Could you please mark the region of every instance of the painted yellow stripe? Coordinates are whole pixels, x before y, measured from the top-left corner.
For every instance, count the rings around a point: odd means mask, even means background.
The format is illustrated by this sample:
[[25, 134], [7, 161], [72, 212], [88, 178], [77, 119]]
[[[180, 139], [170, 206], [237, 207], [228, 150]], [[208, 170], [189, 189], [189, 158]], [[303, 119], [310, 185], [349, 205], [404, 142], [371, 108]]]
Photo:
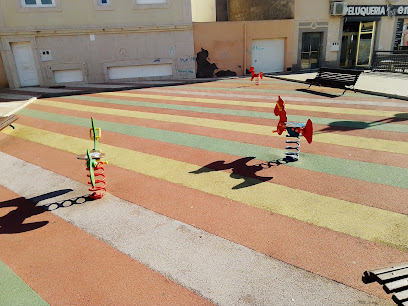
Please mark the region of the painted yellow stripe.
[[[231, 122], [219, 120], [172, 115], [154, 113], [107, 108], [82, 105], [78, 108], [78, 104], [39, 99], [34, 102], [35, 104], [79, 111], [98, 113], [135, 118], [193, 125], [232, 131], [277, 137], [282, 137], [270, 131], [275, 130], [275, 126], [265, 126], [245, 123]], [[404, 154], [408, 154], [408, 143], [389, 140], [376, 139], [356, 136], [348, 136], [332, 133], [323, 133], [313, 135], [313, 142], [317, 142], [364, 149], [387, 152]], [[276, 121], [272, 123], [277, 124]]]
[[99, 93], [96, 95], [104, 95], [106, 94], [112, 96], [118, 96], [134, 98], [139, 98], [156, 99], [172, 101], [179, 101], [200, 103], [219, 104], [230, 105], [247, 106], [258, 107], [271, 108], [271, 111], [273, 111], [276, 102], [270, 101], [272, 102], [253, 102], [234, 100], [211, 99], [205, 98], [199, 98], [179, 96], [156, 95], [148, 94], [127, 93], [123, 92], [107, 92], [105, 93]]
[[[271, 183], [258, 184], [246, 189], [231, 189], [237, 184], [237, 180], [231, 178], [229, 173], [216, 171], [200, 175], [189, 173], [201, 167], [196, 165], [164, 158], [114, 146], [104, 144], [100, 146], [106, 155], [110, 164], [156, 178], [236, 201], [271, 212], [283, 215], [335, 231], [408, 251], [408, 216], [384, 210], [324, 196]], [[90, 145], [90, 141], [26, 126], [15, 123], [16, 129], [4, 129], [2, 133], [75, 154], [82, 154]]]
[[[270, 108], [272, 112], [276, 102], [252, 102], [236, 100], [209, 99], [205, 98], [198, 98], [179, 96], [155, 95], [147, 94], [116, 92], [107, 92], [105, 93], [99, 93], [99, 95], [105, 95], [138, 98], [156, 99], [174, 101], [179, 101], [201, 103], [233, 105], [242, 106], [259, 107]], [[408, 114], [393, 111], [377, 110], [356, 109], [346, 108], [341, 108], [321, 106], [301, 105], [291, 103], [285, 105], [287, 110], [297, 110], [321, 113], [329, 113], [353, 115], [366, 116], [375, 116], [389, 118], [399, 116], [399, 118], [408, 118]]]

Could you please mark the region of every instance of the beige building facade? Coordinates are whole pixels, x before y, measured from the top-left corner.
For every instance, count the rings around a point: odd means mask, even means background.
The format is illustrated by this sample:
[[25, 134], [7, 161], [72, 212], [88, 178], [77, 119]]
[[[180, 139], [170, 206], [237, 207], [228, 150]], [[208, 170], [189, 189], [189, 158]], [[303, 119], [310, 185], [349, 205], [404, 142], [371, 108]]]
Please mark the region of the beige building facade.
[[372, 65], [373, 58], [376, 51], [392, 51], [408, 49], [407, 43], [404, 47], [404, 32], [408, 24], [408, 0], [356, 0], [334, 1], [309, 0], [307, 1], [297, 0], [295, 8], [295, 40], [299, 42], [294, 54], [293, 63], [293, 70], [298, 71], [313, 69], [324, 66], [346, 68], [369, 69]]
[[292, 66], [293, 52], [296, 46], [293, 39], [294, 27], [294, 20], [286, 20], [241, 21], [212, 22], [208, 23], [194, 23], [194, 47], [196, 55], [203, 49], [208, 51], [209, 62], [215, 63], [218, 69], [214, 71], [216, 73], [229, 70], [239, 75], [245, 75], [251, 66], [254, 66], [257, 72], [270, 68], [272, 70], [278, 70], [282, 71]]
[[408, 0], [349, 0], [341, 1], [319, 0], [289, 0], [271, 1], [239, 0], [229, 0], [225, 8], [229, 21], [194, 23], [194, 47], [196, 55], [202, 48], [208, 51], [210, 62], [216, 64], [219, 70], [230, 70], [240, 75], [245, 74], [250, 67], [254, 66], [256, 71], [271, 72], [293, 72], [314, 70], [320, 67], [334, 67], [367, 69], [371, 67], [375, 51], [390, 51], [408, 49]]
[[376, 51], [408, 50], [408, 0], [281, 0], [277, 1], [241, 0], [0, 0], [0, 86], [15, 88], [27, 86], [60, 86], [82, 83], [134, 82], [139, 80], [164, 79], [191, 79], [200, 74], [196, 59], [200, 52], [208, 53], [207, 63], [215, 75], [234, 75], [245, 75], [252, 65], [257, 72], [293, 72], [314, 70], [322, 66], [369, 69]]
[[195, 70], [191, 0], [0, 0], [0, 52], [4, 65], [4, 74], [10, 87], [15, 88], [26, 86], [58, 86], [81, 83], [98, 83], [125, 82], [150, 79], [176, 79], [191, 78], [195, 76]]

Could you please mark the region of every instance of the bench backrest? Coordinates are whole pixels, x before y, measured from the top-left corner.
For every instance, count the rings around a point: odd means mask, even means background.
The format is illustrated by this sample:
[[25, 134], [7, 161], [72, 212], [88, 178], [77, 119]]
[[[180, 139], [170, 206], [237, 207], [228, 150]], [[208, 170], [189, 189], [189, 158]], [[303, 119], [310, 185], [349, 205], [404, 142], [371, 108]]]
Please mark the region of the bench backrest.
[[362, 72], [361, 70], [344, 69], [332, 68], [320, 68], [318, 73], [317, 78], [323, 79], [329, 81], [333, 81], [340, 82], [348, 84], [353, 85], [356, 83], [359, 76]]

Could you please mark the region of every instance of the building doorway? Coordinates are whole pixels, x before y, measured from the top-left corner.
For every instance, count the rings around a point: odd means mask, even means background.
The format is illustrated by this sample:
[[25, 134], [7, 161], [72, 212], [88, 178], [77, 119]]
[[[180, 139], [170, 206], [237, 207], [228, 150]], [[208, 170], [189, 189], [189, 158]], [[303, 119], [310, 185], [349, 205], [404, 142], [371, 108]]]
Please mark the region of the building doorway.
[[302, 34], [302, 38], [301, 61], [301, 69], [304, 70], [312, 69], [316, 69], [320, 67], [321, 45], [321, 41], [322, 33], [318, 32], [307, 32]]
[[340, 59], [340, 67], [349, 68], [361, 67], [364, 68], [369, 68], [371, 64], [372, 55], [374, 43], [376, 21], [358, 21], [356, 22], [344, 22]]
[[21, 43], [12, 43], [11, 47], [16, 66], [20, 84], [21, 87], [28, 86], [39, 86], [39, 79], [37, 73], [33, 55], [31, 47], [29, 42], [23, 42]]

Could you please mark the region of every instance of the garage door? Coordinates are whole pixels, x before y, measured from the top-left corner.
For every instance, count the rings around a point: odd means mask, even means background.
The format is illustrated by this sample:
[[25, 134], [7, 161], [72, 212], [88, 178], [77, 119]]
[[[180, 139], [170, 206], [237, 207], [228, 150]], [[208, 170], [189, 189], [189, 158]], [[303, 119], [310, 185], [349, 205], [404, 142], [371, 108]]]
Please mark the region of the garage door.
[[172, 64], [167, 64], [142, 65], [125, 66], [113, 67], [108, 67], [108, 71], [109, 79], [119, 79], [134, 78], [147, 77], [168, 76], [172, 76], [173, 72], [172, 71]]
[[252, 65], [255, 69], [256, 73], [261, 71], [265, 73], [276, 72], [280, 72], [284, 71], [284, 39], [267, 39], [263, 40], [252, 40]]
[[83, 74], [81, 69], [73, 69], [71, 70], [64, 70], [54, 71], [54, 79], [55, 83], [63, 83], [78, 82], [82, 82], [84, 81]]

